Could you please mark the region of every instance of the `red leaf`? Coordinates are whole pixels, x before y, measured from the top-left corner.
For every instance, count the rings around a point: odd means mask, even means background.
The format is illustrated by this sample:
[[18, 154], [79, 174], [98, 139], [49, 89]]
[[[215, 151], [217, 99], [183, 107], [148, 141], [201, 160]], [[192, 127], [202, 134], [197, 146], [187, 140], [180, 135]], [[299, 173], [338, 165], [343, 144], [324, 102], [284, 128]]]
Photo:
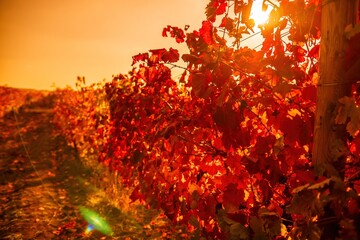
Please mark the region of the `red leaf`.
[[169, 63], [177, 62], [179, 59], [179, 53], [177, 49], [170, 48], [169, 51], [167, 51], [162, 54], [162, 58], [161, 59], [165, 62], [171, 62]]
[[232, 74], [232, 68], [226, 65], [221, 63], [216, 69], [213, 73], [213, 82], [219, 87], [223, 86], [229, 79]]
[[243, 1], [241, 0], [234, 0], [234, 14], [236, 15], [240, 13], [241, 12], [244, 5]]
[[294, 179], [290, 179], [293, 180], [295, 182], [297, 182], [297, 185], [301, 185], [307, 183], [314, 182], [316, 175], [311, 171], [306, 170], [304, 171], [294, 171], [295, 174]]
[[311, 121], [307, 121], [303, 119], [298, 115], [292, 118], [292, 119], [288, 117], [285, 117], [281, 123], [280, 129], [284, 134], [285, 138], [285, 142], [288, 144], [293, 144], [297, 141], [300, 145], [304, 145], [309, 143], [311, 134], [313, 130]]
[[288, 20], [289, 19], [285, 18], [284, 19], [280, 21], [278, 29], [279, 28], [281, 30], [282, 30], [287, 26]]
[[211, 87], [210, 89], [208, 84], [209, 84], [211, 77], [211, 75], [210, 74], [200, 73], [195, 73], [190, 75], [191, 81], [192, 89], [197, 97], [203, 98], [207, 98], [211, 92]]
[[184, 54], [183, 53], [182, 58], [184, 62], [190, 62], [188, 63], [193, 64], [197, 63], [200, 59], [199, 57], [191, 54]]
[[170, 36], [174, 38], [176, 38], [175, 39], [177, 43], [181, 43], [185, 41], [185, 35], [183, 30], [177, 27], [173, 27], [169, 25], [167, 27], [163, 29], [162, 34], [163, 37], [167, 37], [167, 33], [170, 33]]
[[149, 50], [152, 54], [153, 55], [158, 55], [159, 57], [160, 58], [165, 51], [166, 53], [166, 49], [164, 48], [160, 49], [157, 49]]
[[234, 155], [236, 156], [229, 156], [226, 160], [226, 164], [231, 168], [234, 170], [235, 174], [242, 174], [240, 173], [244, 171], [243, 167], [242, 158], [242, 157], [238, 155]]
[[164, 139], [164, 144], [163, 142], [164, 148], [165, 150], [169, 152], [173, 151], [172, 150], [172, 146], [168, 140], [166, 139]]
[[129, 198], [131, 199], [131, 202], [136, 202], [134, 201], [139, 200], [144, 199], [144, 195], [140, 193], [139, 188], [140, 187], [136, 187], [131, 194]]
[[213, 175], [217, 174], [218, 170], [221, 170], [222, 167], [214, 165], [213, 162], [214, 162], [214, 158], [210, 155], [209, 155], [204, 158], [203, 158], [201, 162], [200, 167], [203, 172], [206, 172], [212, 176], [215, 176]]
[[164, 48], [160, 49], [149, 50], [152, 54], [150, 58], [151, 62], [154, 63], [158, 63], [161, 59], [164, 52], [166, 52], [166, 49]]
[[263, 197], [263, 201], [266, 202], [268, 202], [272, 197], [272, 190], [268, 182], [269, 181], [267, 181], [263, 179], [261, 179], [259, 183], [259, 186], [262, 192]]
[[299, 46], [292, 45], [294, 46], [292, 46], [293, 56], [294, 56], [296, 61], [301, 62], [305, 61], [305, 58], [306, 50]]
[[227, 2], [228, 1], [222, 0], [213, 0], [211, 1], [210, 1], [206, 8], [206, 10], [205, 12], [208, 20], [212, 22], [215, 22], [216, 18], [216, 15], [220, 15], [226, 12]]
[[261, 155], [267, 153], [271, 152], [270, 151], [273, 147], [276, 141], [276, 140], [275, 136], [271, 135], [270, 135], [266, 137], [260, 137], [262, 136], [257, 137], [255, 146], [255, 150], [257, 154]]
[[245, 24], [247, 28], [253, 32], [254, 34], [254, 30], [253, 29], [255, 25], [255, 20], [253, 19], [248, 19]]
[[200, 33], [200, 35], [206, 44], [211, 45], [215, 43], [213, 37], [213, 27], [211, 22], [209, 21], [203, 21], [202, 24], [202, 26], [199, 31]]
[[224, 0], [219, 0], [221, 1], [216, 1], [218, 5], [217, 9], [216, 10], [216, 14], [219, 15], [220, 15], [226, 12], [227, 2]]
[[241, 21], [242, 23], [246, 23], [249, 19], [250, 14], [253, 2], [253, 0], [248, 0], [248, 3], [244, 6], [242, 7], [241, 12], [242, 12], [241, 17]]
[[231, 104], [226, 104], [222, 107], [218, 107], [213, 115], [213, 118], [216, 124], [226, 132], [230, 132], [235, 130], [239, 123], [237, 118], [236, 113], [232, 108]]
[[224, 146], [227, 149], [231, 149], [231, 147], [236, 148], [240, 146], [244, 147], [248, 147], [250, 143], [250, 129], [248, 128], [239, 128], [241, 129], [236, 129], [236, 131], [227, 131], [223, 134], [222, 138]]
[[314, 58], [318, 58], [319, 57], [319, 53], [320, 45], [318, 44], [316, 45], [309, 51], [307, 56], [310, 57]]
[[185, 83], [185, 78], [187, 74], [187, 71], [184, 71], [181, 76], [179, 80], [180, 83]]
[[234, 26], [234, 20], [226, 16], [222, 19], [220, 26], [218, 27], [223, 27], [230, 32], [233, 30]]
[[220, 137], [219, 137], [215, 139], [214, 140], [213, 146], [217, 149], [220, 150], [224, 150], [224, 147], [222, 141]]
[[133, 61], [132, 65], [133, 65], [140, 61], [146, 61], [150, 58], [149, 57], [148, 53], [141, 53], [132, 57]]
[[239, 207], [244, 201], [244, 199], [245, 195], [243, 190], [237, 188], [237, 184], [233, 183], [232, 183], [227, 186], [223, 196], [223, 203], [226, 210], [228, 210], [228, 212], [233, 212], [239, 209]]
[[302, 98], [305, 100], [310, 100], [311, 102], [315, 102], [316, 100], [317, 90], [315, 86], [313, 85], [305, 87], [304, 87], [302, 91]]

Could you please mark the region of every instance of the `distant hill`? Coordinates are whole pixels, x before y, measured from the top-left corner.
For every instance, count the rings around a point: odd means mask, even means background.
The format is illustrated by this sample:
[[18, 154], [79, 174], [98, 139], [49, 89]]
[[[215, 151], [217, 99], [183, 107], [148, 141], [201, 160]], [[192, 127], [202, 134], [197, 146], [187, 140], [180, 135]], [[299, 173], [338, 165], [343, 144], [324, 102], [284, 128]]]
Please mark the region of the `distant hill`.
[[26, 89], [21, 89], [3, 86], [0, 86], [0, 118], [2, 118], [5, 114], [13, 109], [17, 109], [23, 105], [31, 104], [40, 100], [51, 93], [51, 91], [40, 90]]

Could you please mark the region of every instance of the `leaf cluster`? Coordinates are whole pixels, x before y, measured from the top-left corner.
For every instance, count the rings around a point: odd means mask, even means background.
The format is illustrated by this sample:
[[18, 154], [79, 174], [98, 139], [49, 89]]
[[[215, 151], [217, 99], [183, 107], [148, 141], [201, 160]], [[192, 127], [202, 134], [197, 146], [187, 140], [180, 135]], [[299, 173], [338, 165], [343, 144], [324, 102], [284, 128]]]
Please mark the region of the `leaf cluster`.
[[[167, 26], [162, 35], [173, 37], [179, 43], [185, 42], [190, 52], [180, 55], [176, 49], [156, 49], [133, 57], [134, 68], [126, 75], [117, 75], [100, 89], [86, 88], [79, 92], [67, 91], [57, 109], [60, 124], [66, 117], [70, 124], [61, 128], [72, 142], [88, 142], [81, 137], [88, 136], [97, 140], [99, 159], [121, 175], [124, 183], [134, 188], [130, 198], [134, 201], [138, 200], [151, 207], [159, 208], [175, 223], [184, 223], [196, 238], [259, 239], [317, 239], [321, 236], [322, 227], [335, 221], [342, 223], [342, 229], [338, 234], [342, 236], [358, 231], [354, 223], [360, 214], [358, 209], [359, 175], [359, 153], [360, 147], [358, 93], [351, 97], [340, 99], [338, 111], [334, 124], [346, 124], [350, 136], [341, 153], [348, 159], [345, 172], [340, 173], [334, 167], [335, 176], [343, 175], [346, 179], [317, 176], [313, 168], [311, 155], [314, 125], [320, 36], [320, 1], [279, 1], [271, 4], [270, 19], [259, 28], [264, 39], [260, 50], [252, 49], [241, 45], [241, 39], [254, 31], [254, 23], [249, 17], [252, 1], [211, 0], [206, 8], [206, 17], [200, 29], [188, 32], [177, 27]], [[174, 80], [171, 69], [180, 58], [187, 64], [180, 78]], [[101, 134], [94, 130], [99, 114], [104, 128]], [[326, 218], [326, 212], [335, 212], [336, 219]], [[106, 108], [98, 111], [99, 102]]]

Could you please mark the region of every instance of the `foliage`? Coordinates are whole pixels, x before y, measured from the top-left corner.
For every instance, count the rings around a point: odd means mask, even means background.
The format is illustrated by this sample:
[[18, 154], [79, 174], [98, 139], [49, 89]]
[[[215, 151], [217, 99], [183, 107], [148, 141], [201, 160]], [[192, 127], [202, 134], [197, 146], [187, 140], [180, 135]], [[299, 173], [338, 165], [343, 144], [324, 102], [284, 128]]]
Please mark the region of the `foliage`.
[[33, 104], [41, 99], [45, 96], [49, 94], [49, 92], [45, 91], [41, 91], [26, 89], [20, 89], [12, 88], [4, 86], [0, 86], [0, 103], [2, 103], [0, 106], [0, 118], [4, 116], [7, 113], [13, 110], [17, 110], [23, 105], [28, 105]]
[[78, 89], [74, 90], [69, 87], [65, 89], [57, 89], [55, 95], [57, 96], [54, 108], [54, 123], [65, 137], [68, 143], [73, 147], [82, 155], [86, 155], [87, 153], [98, 154], [107, 138], [106, 135], [106, 127], [109, 115], [107, 103], [104, 98], [106, 94], [102, 88], [103, 83], [95, 84], [88, 86], [85, 85], [85, 78], [78, 77], [76, 85]]
[[[354, 88], [353, 96], [339, 99], [339, 105], [334, 124], [347, 124], [349, 139], [346, 147], [338, 150], [346, 156], [346, 171], [329, 178], [316, 175], [311, 161], [320, 37], [320, 16], [321, 2], [317, 0], [278, 1], [278, 5], [272, 8], [268, 22], [260, 27], [264, 40], [260, 51], [241, 45], [241, 37], [254, 32], [254, 20], [248, 18], [252, 1], [241, 1], [211, 0], [206, 9], [206, 19], [198, 31], [187, 32], [177, 27], [166, 26], [162, 35], [175, 38], [177, 43], [186, 42], [189, 52], [181, 56], [187, 65], [180, 79], [172, 79], [170, 66], [174, 66], [180, 56], [176, 49], [156, 49], [133, 57], [134, 68], [126, 75], [120, 74], [104, 86], [106, 97], [102, 90], [88, 89], [78, 92], [70, 91], [59, 105], [61, 116], [65, 116], [70, 124], [64, 130], [72, 141], [88, 142], [83, 137], [90, 137], [99, 151], [99, 159], [121, 175], [124, 183], [135, 188], [131, 195], [132, 201], [139, 200], [152, 207], [161, 208], [172, 222], [185, 224], [195, 237], [243, 239], [319, 239], [323, 226], [333, 222], [340, 222], [339, 236], [352, 239], [359, 231], [359, 157], [360, 153], [359, 120], [359, 89]], [[94, 108], [97, 94], [107, 99], [108, 109], [100, 112], [100, 118], [96, 117], [99, 112]], [[93, 119], [106, 119], [103, 133], [95, 131], [97, 122]], [[67, 112], [71, 107], [78, 115], [74, 119], [68, 118], [74, 114]], [[335, 213], [335, 217], [325, 217], [329, 210]], [[90, 105], [81, 106], [74, 95], [81, 97], [81, 103]], [[77, 136], [74, 126], [81, 130]], [[344, 174], [345, 180], [335, 176]]]

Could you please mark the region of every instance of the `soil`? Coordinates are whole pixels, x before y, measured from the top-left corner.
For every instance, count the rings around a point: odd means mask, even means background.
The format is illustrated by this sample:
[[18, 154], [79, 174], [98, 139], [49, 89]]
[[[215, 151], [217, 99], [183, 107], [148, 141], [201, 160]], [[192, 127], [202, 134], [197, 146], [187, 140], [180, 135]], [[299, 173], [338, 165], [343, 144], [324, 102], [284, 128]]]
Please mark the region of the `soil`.
[[[3, 115], [0, 120], [0, 239], [184, 239], [182, 230], [169, 223], [163, 215], [154, 210], [148, 210], [139, 205], [116, 204], [125, 199], [111, 200], [103, 189], [96, 184], [99, 178], [99, 172], [85, 165], [73, 148], [69, 147], [62, 136], [57, 132], [52, 123], [53, 116], [52, 107], [52, 97], [48, 95], [39, 100], [12, 110]], [[79, 211], [81, 205], [94, 211], [104, 219], [113, 230], [113, 234], [108, 236], [95, 229], [89, 232], [85, 231], [88, 224]]]

